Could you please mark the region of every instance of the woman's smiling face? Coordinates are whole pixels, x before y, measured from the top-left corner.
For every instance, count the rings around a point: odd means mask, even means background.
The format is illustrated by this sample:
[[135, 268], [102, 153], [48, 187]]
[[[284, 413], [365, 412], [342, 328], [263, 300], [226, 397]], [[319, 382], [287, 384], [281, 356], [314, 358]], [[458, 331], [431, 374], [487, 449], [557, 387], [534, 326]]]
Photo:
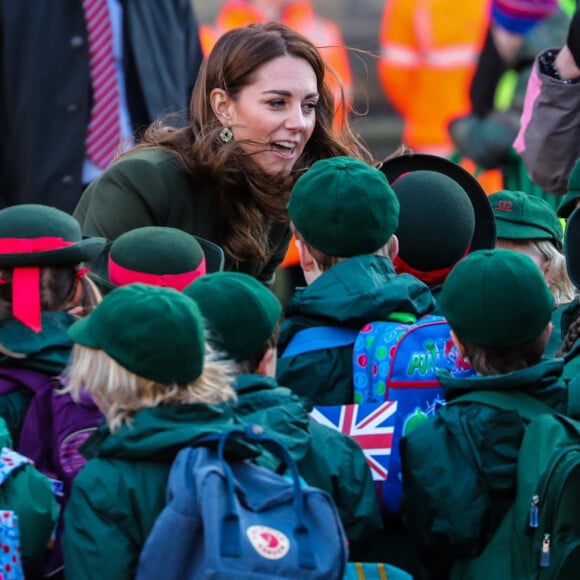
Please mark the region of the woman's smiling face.
[[311, 66], [306, 60], [290, 56], [281, 56], [263, 65], [256, 70], [253, 82], [245, 87], [233, 98], [221, 89], [215, 89], [212, 93], [212, 102], [215, 113], [223, 125], [231, 128], [235, 139], [240, 142], [244, 150], [252, 155], [255, 162], [269, 175], [289, 173], [302, 153], [314, 130], [316, 119], [316, 109], [319, 98], [315, 73]]

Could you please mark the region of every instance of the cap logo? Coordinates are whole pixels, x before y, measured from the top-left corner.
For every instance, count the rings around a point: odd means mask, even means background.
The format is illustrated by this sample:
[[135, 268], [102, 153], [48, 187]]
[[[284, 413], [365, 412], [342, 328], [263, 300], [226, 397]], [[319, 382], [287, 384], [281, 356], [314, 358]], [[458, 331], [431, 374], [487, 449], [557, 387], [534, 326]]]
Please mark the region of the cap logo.
[[290, 542], [287, 536], [280, 531], [266, 526], [258, 525], [254, 525], [247, 528], [246, 532], [251, 544], [261, 557], [271, 560], [277, 560], [283, 558], [288, 552], [290, 548]]
[[511, 212], [513, 207], [513, 202], [509, 201], [498, 201], [496, 208], [499, 211]]

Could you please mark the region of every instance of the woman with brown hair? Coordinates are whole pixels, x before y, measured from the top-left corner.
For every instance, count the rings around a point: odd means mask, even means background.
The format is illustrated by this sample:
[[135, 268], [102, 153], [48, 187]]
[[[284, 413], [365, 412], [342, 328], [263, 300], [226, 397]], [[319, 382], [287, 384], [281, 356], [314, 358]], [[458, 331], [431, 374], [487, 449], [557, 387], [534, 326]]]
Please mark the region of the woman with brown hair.
[[87, 189], [75, 211], [85, 233], [114, 239], [127, 230], [148, 225], [176, 227], [210, 240], [222, 246], [226, 255], [225, 269], [249, 273], [267, 284], [272, 284], [275, 269], [283, 258], [291, 235], [287, 219], [286, 205], [291, 188], [296, 179], [317, 160], [337, 156], [350, 155], [372, 162], [371, 155], [345, 124], [340, 135], [333, 133], [333, 120], [336, 108], [333, 95], [327, 84], [325, 65], [316, 47], [302, 35], [279, 23], [267, 23], [235, 29], [221, 36], [202, 68], [192, 94], [189, 126], [177, 128], [160, 121], [148, 128], [140, 145], [114, 163]]

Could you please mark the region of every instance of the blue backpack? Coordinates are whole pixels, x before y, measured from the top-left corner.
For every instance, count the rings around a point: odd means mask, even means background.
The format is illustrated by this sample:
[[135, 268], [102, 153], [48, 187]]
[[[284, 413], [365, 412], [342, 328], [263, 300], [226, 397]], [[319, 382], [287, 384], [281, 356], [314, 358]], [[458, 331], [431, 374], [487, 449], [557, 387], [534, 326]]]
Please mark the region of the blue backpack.
[[473, 369], [459, 354], [451, 339], [449, 325], [443, 316], [426, 315], [417, 319], [414, 315], [405, 313], [392, 313], [387, 321], [379, 321], [366, 324], [361, 330], [333, 327], [312, 327], [296, 333], [281, 356], [293, 356], [317, 350], [353, 345], [353, 366], [354, 404], [328, 407], [315, 407], [312, 415], [314, 419], [353, 437], [364, 450], [375, 481], [381, 509], [393, 513], [397, 513], [402, 490], [399, 439], [445, 404], [442, 389], [437, 378], [437, 371], [447, 369], [455, 378], [473, 375]]
[[[243, 430], [234, 430], [201, 438], [191, 446], [180, 451], [172, 465], [167, 488], [168, 503], [158, 517], [141, 553], [136, 578], [140, 580], [157, 579], [222, 579], [233, 580], [299, 578], [303, 580], [343, 579], [347, 557], [346, 537], [335, 506], [329, 495], [313, 487], [303, 486], [296, 464], [284, 446], [273, 439], [264, 437], [260, 426], [252, 425]], [[224, 458], [225, 445], [232, 439], [257, 443], [280, 458], [287, 467], [291, 477], [285, 477], [246, 461], [229, 461]]]

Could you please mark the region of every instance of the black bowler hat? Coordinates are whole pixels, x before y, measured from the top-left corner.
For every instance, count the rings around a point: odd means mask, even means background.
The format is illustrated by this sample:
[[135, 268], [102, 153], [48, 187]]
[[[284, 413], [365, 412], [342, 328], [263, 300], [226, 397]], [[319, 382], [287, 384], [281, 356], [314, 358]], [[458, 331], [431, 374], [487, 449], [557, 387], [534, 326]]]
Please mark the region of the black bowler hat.
[[[496, 234], [495, 218], [485, 191], [473, 176], [459, 165], [445, 158], [427, 154], [407, 154], [384, 161], [379, 168], [384, 173], [398, 197], [400, 205], [399, 224], [396, 234], [400, 241], [399, 260], [406, 266], [405, 271], [411, 272], [428, 283], [441, 283], [456, 262], [471, 251], [495, 248]], [[434, 272], [441, 274], [433, 277]]]
[[12, 313], [14, 317], [35, 332], [41, 332], [40, 267], [76, 265], [91, 259], [101, 251], [107, 241], [103, 238], [82, 236], [79, 222], [73, 217], [65, 212], [53, 207], [37, 204], [21, 204], [5, 208], [0, 211], [0, 269], [12, 269]]

